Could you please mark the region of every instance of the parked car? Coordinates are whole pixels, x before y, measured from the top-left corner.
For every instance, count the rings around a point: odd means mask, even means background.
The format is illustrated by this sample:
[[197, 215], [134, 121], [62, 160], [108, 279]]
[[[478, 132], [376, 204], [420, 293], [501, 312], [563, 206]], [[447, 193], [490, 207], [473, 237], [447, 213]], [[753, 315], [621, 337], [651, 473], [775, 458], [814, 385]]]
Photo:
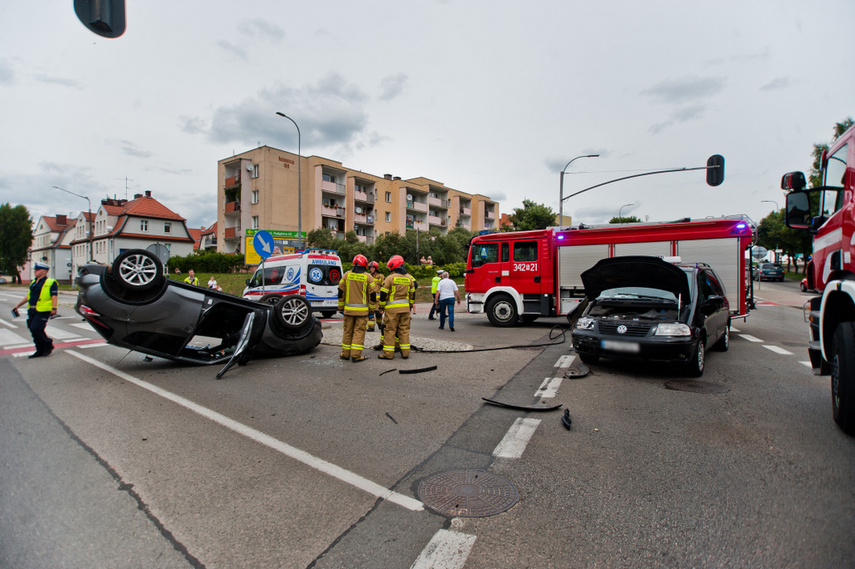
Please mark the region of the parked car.
[[0, 276], [0, 284], [7, 284], [7, 279], [4, 277]]
[[784, 272], [782, 266], [776, 263], [761, 263], [759, 266], [754, 278], [760, 281], [766, 280], [775, 281], [784, 281]]
[[573, 346], [583, 363], [596, 364], [601, 357], [665, 362], [682, 365], [689, 375], [697, 377], [703, 374], [705, 366], [705, 352], [709, 346], [725, 352], [729, 346], [730, 312], [722, 282], [710, 266], [700, 263], [674, 265], [657, 257], [629, 256], [604, 259], [581, 275], [588, 303], [575, 325], [572, 335]]
[[219, 374], [218, 379], [234, 363], [245, 364], [252, 358], [283, 356], [303, 353], [317, 346], [322, 338], [321, 324], [312, 314], [312, 309], [305, 297], [296, 294], [276, 297], [266, 302], [253, 302], [229, 294], [168, 279], [163, 273], [163, 266], [155, 255], [145, 250], [131, 250], [121, 253], [110, 266], [87, 264], [79, 269], [77, 280], [80, 289], [75, 310], [108, 342], [120, 347], [175, 361], [196, 364], [226, 364]]

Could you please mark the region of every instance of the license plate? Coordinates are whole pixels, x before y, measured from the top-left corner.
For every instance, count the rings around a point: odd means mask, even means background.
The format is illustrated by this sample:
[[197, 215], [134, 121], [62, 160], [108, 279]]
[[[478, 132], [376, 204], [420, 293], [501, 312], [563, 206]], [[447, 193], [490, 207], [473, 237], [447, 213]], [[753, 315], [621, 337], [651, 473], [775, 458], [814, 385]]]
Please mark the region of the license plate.
[[630, 353], [638, 353], [640, 350], [640, 344], [636, 342], [628, 342], [604, 340], [601, 343], [601, 349], [617, 352]]

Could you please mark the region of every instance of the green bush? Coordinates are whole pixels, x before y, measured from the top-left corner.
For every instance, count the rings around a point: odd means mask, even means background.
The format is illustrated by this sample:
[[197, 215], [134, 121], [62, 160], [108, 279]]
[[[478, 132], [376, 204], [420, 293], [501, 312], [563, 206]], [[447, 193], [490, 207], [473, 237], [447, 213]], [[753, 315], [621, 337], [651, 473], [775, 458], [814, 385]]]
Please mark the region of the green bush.
[[167, 263], [167, 269], [170, 274], [174, 273], [176, 269], [180, 270], [183, 275], [192, 269], [197, 273], [218, 273], [223, 274], [239, 272], [244, 272], [247, 270], [243, 254], [238, 253], [234, 254], [227, 254], [214, 251], [197, 251], [184, 257], [171, 257]]

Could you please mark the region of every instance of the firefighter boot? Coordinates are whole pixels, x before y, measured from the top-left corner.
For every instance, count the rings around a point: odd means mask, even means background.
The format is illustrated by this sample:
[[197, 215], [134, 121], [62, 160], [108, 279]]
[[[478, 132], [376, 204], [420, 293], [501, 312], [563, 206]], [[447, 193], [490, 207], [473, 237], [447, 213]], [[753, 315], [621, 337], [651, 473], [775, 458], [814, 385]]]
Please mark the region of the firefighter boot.
[[344, 360], [350, 359], [351, 355], [351, 351], [349, 350], [350, 349], [346, 350], [343, 349], [340, 355], [340, 358]]

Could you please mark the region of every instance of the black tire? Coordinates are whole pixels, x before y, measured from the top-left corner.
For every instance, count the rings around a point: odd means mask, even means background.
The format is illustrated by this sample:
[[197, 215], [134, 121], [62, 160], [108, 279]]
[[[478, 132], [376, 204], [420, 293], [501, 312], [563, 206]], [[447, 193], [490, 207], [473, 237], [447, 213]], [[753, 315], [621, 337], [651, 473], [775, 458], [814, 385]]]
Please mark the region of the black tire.
[[578, 353], [580, 359], [583, 363], [588, 364], [596, 364], [599, 362], [600, 356], [598, 355], [583, 353]]
[[307, 324], [312, 318], [312, 307], [305, 297], [295, 294], [281, 296], [279, 301], [274, 305], [274, 316], [277, 324], [286, 330], [298, 330]]
[[332, 310], [328, 310], [326, 311], [322, 311], [321, 313], [322, 317], [329, 319], [330, 318], [334, 317], [337, 311]]
[[151, 252], [139, 249], [122, 252], [114, 261], [112, 265], [112, 275], [123, 289], [135, 291], [145, 291], [162, 285], [164, 280], [163, 266], [158, 258]]
[[705, 366], [705, 338], [701, 336], [696, 347], [692, 352], [690, 359], [686, 364], [686, 374], [692, 377], [701, 377], [703, 374]]
[[513, 299], [507, 295], [502, 294], [491, 297], [486, 306], [486, 310], [488, 318], [492, 325], [499, 327], [510, 327], [515, 326], [519, 323], [519, 318], [516, 305]]
[[804, 283], [800, 283], [800, 290], [803, 292], [807, 292], [807, 288]]
[[724, 334], [716, 343], [714, 347], [717, 351], [726, 352], [729, 348], [729, 336], [731, 323], [729, 318], [725, 329]]
[[257, 302], [268, 304], [275, 305], [283, 295], [276, 293], [267, 293], [262, 296]]
[[850, 435], [855, 434], [855, 322], [842, 322], [837, 327], [834, 333], [831, 351], [831, 386], [833, 419], [844, 432]]

